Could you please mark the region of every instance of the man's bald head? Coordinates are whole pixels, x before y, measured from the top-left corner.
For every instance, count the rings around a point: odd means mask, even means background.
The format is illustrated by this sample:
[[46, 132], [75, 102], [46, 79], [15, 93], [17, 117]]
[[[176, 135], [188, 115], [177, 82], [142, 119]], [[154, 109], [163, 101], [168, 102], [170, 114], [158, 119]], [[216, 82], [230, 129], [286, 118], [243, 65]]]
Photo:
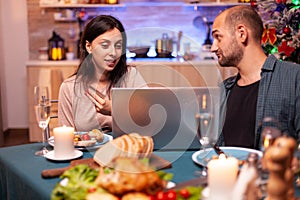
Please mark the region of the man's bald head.
[[234, 32], [237, 25], [240, 24], [244, 24], [252, 33], [252, 35], [255, 40], [260, 42], [263, 32], [264, 28], [263, 27], [263, 23], [260, 16], [258, 14], [252, 7], [248, 6], [241, 5], [239, 6], [235, 6], [227, 9], [222, 12], [217, 16], [216, 20], [220, 20], [220, 18], [224, 21], [224, 25], [228, 27], [228, 30], [230, 30]]

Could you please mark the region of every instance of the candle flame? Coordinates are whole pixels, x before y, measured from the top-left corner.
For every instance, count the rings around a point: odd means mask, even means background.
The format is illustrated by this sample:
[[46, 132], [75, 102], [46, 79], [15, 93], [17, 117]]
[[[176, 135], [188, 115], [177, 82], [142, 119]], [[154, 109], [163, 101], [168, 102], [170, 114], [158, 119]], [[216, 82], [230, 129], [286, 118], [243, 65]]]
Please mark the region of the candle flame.
[[264, 141], [264, 146], [265, 148], [269, 147], [270, 143], [269, 139], [267, 138], [265, 138]]
[[226, 155], [222, 153], [222, 154], [219, 155], [219, 160], [226, 160]]
[[208, 124], [208, 120], [204, 120], [204, 126], [206, 127]]
[[202, 109], [206, 109], [206, 105], [207, 107], [206, 102], [207, 104], [206, 99], [206, 95], [205, 93], [202, 97]]

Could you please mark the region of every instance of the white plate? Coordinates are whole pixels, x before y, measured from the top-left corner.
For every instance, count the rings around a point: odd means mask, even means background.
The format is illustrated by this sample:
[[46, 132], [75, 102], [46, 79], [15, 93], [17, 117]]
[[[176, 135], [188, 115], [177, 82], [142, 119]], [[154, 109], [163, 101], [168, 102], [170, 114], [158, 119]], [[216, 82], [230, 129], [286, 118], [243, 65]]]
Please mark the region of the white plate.
[[[262, 152], [257, 150], [245, 148], [235, 147], [220, 147], [220, 149], [222, 149], [227, 156], [231, 156], [236, 158], [239, 160], [246, 160], [250, 152], [257, 153], [259, 157], [262, 157]], [[211, 160], [212, 156], [217, 156], [217, 153], [211, 148], [207, 148], [205, 151], [203, 150], [198, 151], [194, 153], [193, 152], [192, 159], [193, 161], [198, 164], [202, 166], [206, 166], [209, 161]]]
[[166, 189], [169, 189], [175, 187], [176, 185], [174, 182], [170, 181], [168, 181], [167, 184]]
[[58, 158], [54, 156], [54, 150], [49, 152], [45, 155], [45, 159], [46, 158], [50, 160], [59, 161], [63, 161], [75, 159], [81, 157], [83, 154], [83, 152], [78, 150], [74, 150], [74, 155], [70, 157]]
[[[101, 142], [96, 142], [96, 144], [92, 146], [85, 147], [81, 146], [75, 146], [75, 148], [79, 150], [85, 150], [83, 149], [90, 150], [96, 149], [100, 147], [109, 141], [113, 140], [113, 137], [110, 135], [104, 133], [104, 140], [100, 143]], [[48, 140], [48, 144], [52, 146], [53, 148], [54, 146], [54, 136], [51, 136]], [[76, 134], [83, 134], [88, 132], [76, 132]]]

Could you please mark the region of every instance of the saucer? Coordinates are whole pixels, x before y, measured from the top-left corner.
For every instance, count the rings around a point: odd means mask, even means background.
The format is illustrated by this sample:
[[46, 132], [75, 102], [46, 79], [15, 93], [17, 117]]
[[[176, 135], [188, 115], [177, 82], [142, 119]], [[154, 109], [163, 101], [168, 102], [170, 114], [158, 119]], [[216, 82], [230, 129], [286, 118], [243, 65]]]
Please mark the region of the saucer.
[[78, 150], [74, 150], [74, 155], [69, 157], [58, 158], [54, 156], [54, 149], [53, 151], [49, 151], [45, 156], [45, 158], [49, 159], [50, 160], [59, 161], [63, 161], [75, 159], [81, 157], [83, 154], [83, 152]]

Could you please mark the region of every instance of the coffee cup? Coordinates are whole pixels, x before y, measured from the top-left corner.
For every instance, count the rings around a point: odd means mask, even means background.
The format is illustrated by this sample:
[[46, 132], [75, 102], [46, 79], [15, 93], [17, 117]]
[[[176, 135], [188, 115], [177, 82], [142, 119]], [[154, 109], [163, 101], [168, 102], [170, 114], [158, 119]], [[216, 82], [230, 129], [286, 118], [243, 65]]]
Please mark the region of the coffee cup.
[[74, 60], [75, 57], [74, 52], [67, 52], [66, 55], [66, 59], [69, 60]]

